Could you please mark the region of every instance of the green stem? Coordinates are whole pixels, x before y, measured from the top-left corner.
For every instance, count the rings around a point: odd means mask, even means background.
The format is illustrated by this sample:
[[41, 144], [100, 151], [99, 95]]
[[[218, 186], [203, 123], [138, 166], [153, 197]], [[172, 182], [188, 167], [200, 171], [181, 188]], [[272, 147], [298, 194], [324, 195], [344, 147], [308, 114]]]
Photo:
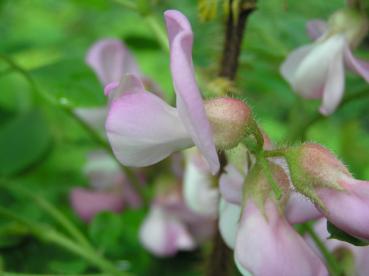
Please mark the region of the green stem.
[[310, 236], [324, 257], [329, 270], [332, 276], [337, 276], [341, 275], [341, 270], [339, 264], [335, 258], [328, 249], [320, 238], [315, 232], [312, 227], [309, 223], [307, 223], [303, 225], [304, 229]]
[[0, 215], [7, 218], [18, 222], [28, 227], [33, 234], [41, 240], [53, 243], [75, 254], [80, 256], [102, 270], [110, 275], [128, 275], [128, 273], [124, 273], [118, 270], [115, 266], [100, 255], [96, 254], [95, 250], [82, 247], [77, 243], [75, 241], [71, 240], [55, 230], [48, 226], [41, 224], [35, 223], [8, 210], [6, 208], [0, 207]]
[[61, 212], [58, 209], [45, 199], [39, 196], [24, 188], [20, 187], [13, 183], [4, 183], [3, 187], [23, 194], [31, 199], [40, 207], [45, 211], [56, 221], [78, 242], [84, 247], [90, 250], [94, 250], [92, 246], [89, 242], [74, 224]]
[[264, 173], [265, 173], [269, 183], [276, 198], [278, 201], [282, 196], [282, 191], [278, 184], [275, 180], [272, 173], [269, 165], [269, 161], [266, 159], [260, 153], [258, 157], [257, 157], [263, 168]]
[[135, 11], [137, 11], [137, 6], [135, 2], [128, 0], [116, 0], [114, 1], [120, 4], [125, 7]]
[[[307, 130], [314, 124], [322, 120], [330, 118], [319, 113], [316, 113], [309, 118], [299, 124], [297, 128], [293, 129], [288, 137], [287, 140], [291, 142], [295, 142], [296, 140], [300, 139], [304, 140]], [[355, 93], [345, 97], [338, 107], [337, 110], [356, 100], [361, 99], [367, 97], [369, 97], [369, 89], [365, 89], [365, 90]]]
[[286, 151], [286, 149], [284, 148], [278, 148], [280, 149], [268, 150], [264, 150], [264, 157], [268, 158], [271, 157], [280, 157], [285, 155]]
[[155, 35], [158, 41], [162, 48], [165, 52], [169, 52], [169, 45], [167, 35], [165, 30], [162, 25], [153, 14], [149, 14], [143, 17], [146, 23], [151, 29]]
[[[85, 121], [75, 114], [72, 107], [71, 107], [66, 103], [62, 101], [57, 100], [46, 93], [39, 89], [29, 73], [21, 67], [8, 57], [0, 54], [0, 59], [2, 59], [12, 68], [19, 73], [28, 81], [31, 88], [37, 98], [38, 99], [42, 100], [51, 105], [61, 109], [74, 119], [90, 136], [96, 143], [106, 149], [109, 154], [119, 163], [112, 151], [110, 146], [105, 139], [104, 139], [91, 127]], [[128, 168], [121, 166], [122, 171], [124, 172], [127, 177], [128, 181], [131, 183], [138, 194], [142, 199], [147, 206], [148, 201], [146, 198], [142, 188], [138, 180], [135, 176], [133, 172]]]

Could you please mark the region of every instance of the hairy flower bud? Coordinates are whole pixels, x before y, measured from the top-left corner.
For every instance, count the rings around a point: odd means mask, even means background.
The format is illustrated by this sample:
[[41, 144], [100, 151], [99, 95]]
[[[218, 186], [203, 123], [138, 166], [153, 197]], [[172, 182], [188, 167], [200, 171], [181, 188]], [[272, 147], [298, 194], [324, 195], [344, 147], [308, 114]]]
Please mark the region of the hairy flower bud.
[[319, 145], [315, 144], [303, 144], [303, 145], [290, 149], [285, 156], [289, 165], [290, 173], [293, 184], [298, 191], [309, 197], [332, 224], [351, 235], [364, 239], [369, 240], [369, 223], [367, 216], [369, 209], [369, 182], [361, 180], [354, 179], [346, 168], [331, 152]]
[[251, 114], [250, 108], [242, 101], [237, 99], [221, 97], [221, 98], [212, 99], [205, 102], [205, 110], [209, 121], [213, 131], [214, 139], [217, 148], [223, 150], [232, 148], [238, 145], [238, 144], [242, 139], [245, 133]]
[[328, 150], [319, 144], [318, 144], [306, 143], [290, 149], [287, 154], [287, 161], [289, 164], [294, 182], [303, 184], [304, 183], [317, 187], [322, 187], [339, 188], [338, 181], [343, 175], [351, 176], [344, 164], [339, 160]]
[[356, 11], [351, 9], [344, 9], [338, 11], [331, 16], [328, 23], [329, 27], [329, 31], [328, 35], [339, 33], [343, 33], [345, 36], [351, 47], [355, 47], [359, 44], [366, 34], [368, 29], [368, 23], [365, 17], [364, 17]]

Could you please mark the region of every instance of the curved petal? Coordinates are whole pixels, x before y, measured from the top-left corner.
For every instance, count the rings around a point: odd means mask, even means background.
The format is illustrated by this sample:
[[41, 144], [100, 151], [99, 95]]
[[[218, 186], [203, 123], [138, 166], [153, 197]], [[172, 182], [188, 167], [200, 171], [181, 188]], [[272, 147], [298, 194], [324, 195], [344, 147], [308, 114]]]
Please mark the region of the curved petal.
[[235, 253], [235, 258], [244, 269], [254, 275], [279, 275], [290, 276], [300, 275], [309, 276], [328, 275], [328, 272], [319, 257], [314, 254], [311, 248], [307, 245], [303, 239], [281, 215], [272, 201], [268, 200], [265, 206], [265, 213], [263, 214], [253, 202], [249, 200], [243, 213], [239, 229], [237, 235]]
[[131, 73], [140, 75], [138, 67], [133, 57], [130, 53], [126, 46], [119, 40], [115, 39], [103, 39], [94, 44], [89, 50], [86, 57], [86, 63], [94, 70], [102, 84], [105, 85], [109, 84], [110, 82], [119, 81], [124, 74]]
[[122, 164], [129, 166], [147, 166], [158, 162], [168, 156], [173, 152], [193, 145], [189, 135], [182, 123], [178, 115], [177, 110], [173, 108], [156, 96], [143, 90], [136, 90], [122, 93], [110, 103], [106, 126], [107, 135], [115, 155]]
[[70, 199], [72, 206], [75, 211], [84, 221], [88, 222], [98, 213], [104, 211], [120, 212], [123, 208], [124, 202], [123, 197], [119, 194], [111, 192], [107, 192], [93, 191], [86, 189], [80, 188], [76, 188], [72, 190], [70, 195]]
[[213, 179], [211, 175], [209, 170], [206, 170], [207, 166], [206, 162], [201, 155], [196, 152], [192, 152], [187, 160], [186, 165], [183, 181], [183, 195], [187, 206], [194, 212], [201, 215], [207, 216], [216, 217], [217, 213], [218, 194], [218, 190], [214, 187], [212, 187]]
[[164, 210], [157, 206], [153, 206], [142, 224], [139, 235], [140, 236], [140, 240], [144, 247], [157, 256], [171, 256], [176, 254], [180, 250], [190, 250], [195, 249], [196, 245], [186, 227], [178, 220], [174, 217], [167, 214]]
[[303, 60], [298, 67], [294, 75], [293, 86], [296, 91], [306, 98], [321, 98], [325, 92], [332, 89], [334, 84], [330, 82], [339, 69], [335, 70], [332, 64], [338, 65], [338, 63], [343, 63], [342, 54], [346, 43], [345, 41], [345, 37], [341, 35], [335, 35], [322, 42], [314, 44], [314, 48], [310, 52]]
[[334, 112], [337, 107], [341, 101], [344, 91], [344, 86], [345, 80], [343, 58], [343, 53], [339, 51], [329, 66], [327, 77], [323, 93], [322, 103], [320, 108], [320, 112], [325, 115], [329, 115]]
[[350, 69], [356, 73], [361, 76], [369, 83], [369, 62], [358, 59], [354, 57], [352, 53], [350, 48], [347, 45], [345, 48], [344, 54], [344, 58], [347, 65], [349, 69]]
[[192, 58], [192, 51], [193, 35], [190, 24], [185, 16], [180, 12], [173, 10], [165, 11], [165, 18], [168, 32], [170, 47], [170, 54], [171, 60], [170, 64], [173, 82], [177, 98], [177, 106], [179, 115], [185, 126], [191, 135], [195, 144], [200, 150], [206, 159], [213, 174], [219, 170], [219, 162], [213, 138], [211, 127], [206, 115], [200, 92], [195, 79]]
[[322, 20], [311, 20], [307, 22], [306, 26], [308, 34], [312, 40], [316, 40], [320, 37], [327, 31], [328, 27], [326, 22]]
[[97, 107], [95, 108], [80, 108], [74, 109], [75, 114], [91, 127], [100, 133], [106, 132], [105, 131], [105, 127], [104, 127], [107, 114], [107, 109], [102, 107]]
[[341, 186], [347, 190], [345, 191], [340, 191], [332, 189], [318, 189], [317, 192], [324, 205], [326, 210], [321, 210], [330, 222], [331, 222], [339, 228], [352, 235], [364, 239], [369, 240], [369, 221], [368, 217], [369, 209], [369, 181], [361, 181], [346, 177], [340, 181]]
[[288, 200], [285, 211], [286, 218], [290, 224], [297, 224], [307, 222], [307, 221], [319, 218], [323, 216], [323, 214], [317, 210], [313, 203], [306, 198], [296, 192], [292, 192]]
[[240, 173], [235, 167], [229, 164], [225, 167], [225, 171], [221, 176], [219, 180], [219, 189], [221, 194], [225, 200], [231, 203], [241, 205], [242, 201], [242, 189], [245, 178], [245, 176]]
[[312, 45], [306, 45], [308, 46], [303, 46], [298, 48], [290, 53], [282, 64], [280, 68], [280, 71], [283, 77], [288, 81], [291, 86], [293, 86], [295, 74], [298, 68], [299, 67], [303, 60], [310, 52], [315, 47]]
[[235, 204], [231, 204], [222, 198], [221, 197], [219, 207], [219, 230], [225, 243], [232, 249], [234, 249], [236, 241], [236, 236], [241, 214], [241, 207]]

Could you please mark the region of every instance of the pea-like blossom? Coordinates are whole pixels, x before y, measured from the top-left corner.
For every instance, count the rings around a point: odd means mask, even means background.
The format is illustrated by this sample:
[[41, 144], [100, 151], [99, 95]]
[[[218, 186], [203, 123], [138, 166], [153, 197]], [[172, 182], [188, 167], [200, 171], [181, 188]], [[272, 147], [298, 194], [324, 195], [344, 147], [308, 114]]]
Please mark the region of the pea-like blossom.
[[84, 171], [90, 182], [90, 187], [86, 188], [81, 187], [73, 188], [70, 194], [70, 201], [73, 208], [77, 215], [86, 222], [89, 222], [97, 214], [103, 211], [120, 212], [125, 208], [138, 208], [141, 204], [141, 200], [121, 171], [117, 162], [103, 151], [91, 153], [84, 169]]
[[369, 181], [359, 180], [355, 179], [350, 173], [344, 164], [331, 152], [318, 144], [306, 143], [289, 150], [286, 155], [290, 170], [293, 184], [298, 192], [302, 193], [313, 201], [315, 205], [326, 218], [337, 227], [354, 236], [364, 239], [369, 240], [369, 222], [368, 218], [369, 208]]
[[[161, 95], [161, 91], [157, 84], [147, 77], [141, 72], [135, 59], [126, 45], [121, 40], [110, 38], [106, 38], [98, 41], [90, 47], [86, 55], [85, 62], [95, 73], [102, 86], [103, 87], [111, 83], [118, 83], [125, 74], [135, 74], [141, 79], [145, 86], [151, 89], [155, 93], [160, 96]], [[108, 111], [107, 107], [84, 107], [75, 109], [75, 113], [81, 118], [90, 126], [101, 133], [105, 132], [105, 123]]]
[[[283, 212], [283, 208], [269, 195], [270, 187], [262, 170], [256, 172], [252, 166], [249, 172], [246, 165], [242, 172], [228, 165], [220, 180], [220, 190], [222, 195], [220, 209], [219, 228], [225, 243], [235, 251], [235, 261], [242, 275], [328, 275], [327, 271], [322, 261], [308, 246], [300, 235], [295, 231]], [[289, 187], [289, 178], [282, 167], [274, 163], [271, 163], [276, 181], [285, 189]], [[286, 198], [281, 201], [285, 202]]]
[[195, 79], [192, 58], [193, 35], [190, 24], [183, 14], [174, 10], [165, 11], [165, 15], [170, 47], [170, 66], [176, 98], [176, 108], [174, 108], [152, 93], [148, 92], [139, 78], [135, 75], [128, 75], [119, 83], [111, 83], [105, 87], [105, 92], [110, 98], [109, 110], [106, 125], [107, 135], [115, 155], [122, 164], [135, 167], [146, 166], [156, 163], [165, 158], [174, 152], [196, 145], [205, 158], [212, 173], [215, 174], [219, 168], [219, 162], [215, 146], [211, 127], [206, 114], [203, 101]]
[[295, 91], [305, 98], [310, 99], [321, 99], [320, 112], [325, 115], [329, 115], [334, 112], [340, 103], [344, 93], [345, 87], [345, 67], [360, 75], [369, 83], [369, 63], [358, 59], [353, 56], [352, 51], [362, 39], [367, 30], [367, 20], [353, 10], [343, 10], [336, 13], [331, 17], [328, 23], [320, 20], [316, 20], [310, 21], [307, 25], [308, 33], [315, 42], [297, 49], [290, 53], [284, 62], [281, 67], [281, 73]]
[[189, 251], [195, 249], [203, 242], [211, 237], [214, 231], [215, 222], [214, 217], [202, 215], [194, 212], [187, 206], [183, 198], [181, 187], [175, 185], [167, 191], [159, 193], [154, 200], [148, 214], [144, 220], [139, 233], [140, 240], [143, 246], [154, 255], [161, 257], [173, 256], [180, 251]]

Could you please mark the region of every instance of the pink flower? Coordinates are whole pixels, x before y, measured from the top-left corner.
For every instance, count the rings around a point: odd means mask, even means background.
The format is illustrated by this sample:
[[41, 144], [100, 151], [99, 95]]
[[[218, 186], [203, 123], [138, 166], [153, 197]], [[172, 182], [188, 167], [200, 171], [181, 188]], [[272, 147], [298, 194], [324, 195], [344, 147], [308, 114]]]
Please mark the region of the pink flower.
[[144, 247], [152, 253], [157, 256], [163, 257], [175, 255], [179, 251], [186, 251], [195, 249], [201, 243], [211, 237], [214, 231], [214, 218], [208, 216], [200, 215], [192, 211], [186, 206], [181, 193], [178, 186], [164, 194], [162, 193], [158, 195], [152, 205], [149, 213], [141, 226], [140, 233], [140, 240]]
[[[149, 87], [152, 91], [158, 95], [161, 95], [161, 89], [152, 81], [143, 75], [139, 69], [138, 65], [129, 50], [123, 42], [117, 39], [108, 39], [110, 38], [100, 40], [91, 46], [86, 56], [86, 62], [96, 74], [103, 87], [104, 86], [110, 83], [118, 83], [125, 74], [135, 74], [142, 80], [146, 87]], [[89, 107], [87, 108], [76, 108], [74, 112], [88, 124], [100, 132], [105, 132], [105, 123], [108, 110], [106, 107]]]
[[282, 275], [287, 276], [304, 275], [309, 276], [328, 275], [326, 268], [318, 256], [313, 253], [313, 252], [301, 237], [280, 213], [275, 204], [270, 200], [266, 201], [264, 215], [252, 200], [249, 200], [243, 212], [240, 225], [237, 235], [235, 251], [235, 257], [241, 267], [253, 275]]
[[[283, 209], [278, 207], [270, 195], [270, 187], [266, 178], [260, 167], [252, 167], [248, 173], [246, 167], [242, 173], [229, 164], [220, 180], [220, 190], [222, 195], [220, 206], [219, 229], [226, 244], [235, 251], [235, 260], [238, 268], [243, 275], [298, 275], [328, 275], [325, 266], [307, 245], [299, 234], [293, 228], [283, 214]], [[279, 164], [271, 163], [274, 178], [281, 187], [288, 188], [289, 184], [289, 179], [284, 170]], [[282, 206], [287, 198], [281, 200]], [[301, 219], [301, 214], [295, 217]], [[248, 174], [245, 179], [243, 173]]]
[[311, 37], [316, 41], [312, 44], [300, 47], [291, 53], [281, 67], [281, 72], [283, 76], [298, 93], [305, 98], [312, 99], [322, 99], [322, 103], [320, 108], [320, 112], [325, 115], [333, 113], [339, 104], [343, 96], [344, 90], [344, 67], [347, 67], [364, 78], [369, 83], [369, 63], [354, 58], [351, 51], [363, 37], [367, 29], [367, 23], [365, 19], [351, 10], [344, 10], [338, 12], [331, 17], [328, 25], [321, 21], [317, 20], [308, 23], [308, 30]]
[[147, 166], [158, 162], [176, 151], [196, 145], [207, 161], [212, 173], [215, 174], [219, 168], [219, 162], [213, 139], [212, 130], [206, 115], [203, 102], [195, 80], [191, 54], [192, 50], [193, 35], [190, 24], [184, 15], [177, 11], [171, 10], [165, 12], [165, 16], [170, 44], [170, 64], [176, 96], [177, 108], [172, 107], [155, 95], [145, 90], [141, 81], [135, 75], [128, 75], [118, 84], [114, 83], [107, 86], [105, 91], [111, 100], [106, 125], [107, 134], [114, 153], [121, 163], [128, 166]]
[[120, 212], [126, 207], [136, 208], [140, 206], [141, 202], [137, 194], [133, 190], [121, 171], [117, 162], [104, 152], [96, 152], [90, 155], [89, 160], [85, 168], [85, 172], [90, 180], [91, 188], [75, 188], [71, 191], [70, 196], [71, 205], [80, 218], [87, 222], [88, 222], [98, 213], [103, 211]]
[[302, 195], [296, 192], [291, 192], [286, 207], [285, 211], [286, 219], [292, 224], [297, 224], [302, 223], [319, 218], [323, 217], [323, 215], [314, 205], [309, 199]]
[[369, 240], [369, 222], [368, 218], [369, 210], [369, 181], [356, 180], [351, 175], [343, 163], [339, 160], [329, 151], [318, 144], [307, 143], [289, 150], [286, 156], [291, 171], [291, 175], [293, 184], [299, 192], [310, 198], [327, 219], [337, 227], [354, 236]]

